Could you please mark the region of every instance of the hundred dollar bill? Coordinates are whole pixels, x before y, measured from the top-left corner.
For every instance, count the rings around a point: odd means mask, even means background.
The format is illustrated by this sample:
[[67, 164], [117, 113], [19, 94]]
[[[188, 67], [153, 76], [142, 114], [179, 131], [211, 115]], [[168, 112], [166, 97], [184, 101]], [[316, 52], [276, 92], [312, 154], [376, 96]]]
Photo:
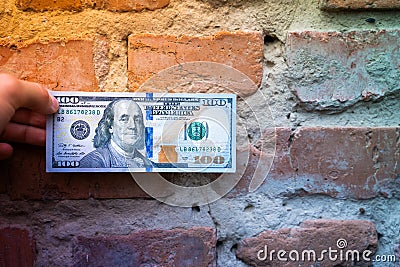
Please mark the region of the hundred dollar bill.
[[151, 93], [99, 93], [77, 92], [51, 92], [59, 101], [60, 107], [57, 113], [47, 117], [46, 134], [46, 168], [48, 172], [236, 172], [236, 95], [230, 94], [173, 94]]

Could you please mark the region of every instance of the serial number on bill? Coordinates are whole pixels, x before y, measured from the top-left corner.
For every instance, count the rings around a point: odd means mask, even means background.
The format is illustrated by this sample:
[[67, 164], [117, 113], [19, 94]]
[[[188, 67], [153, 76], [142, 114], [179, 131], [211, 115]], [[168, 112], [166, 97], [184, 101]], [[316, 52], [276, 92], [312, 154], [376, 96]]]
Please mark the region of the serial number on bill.
[[179, 149], [179, 151], [184, 152], [221, 152], [222, 150], [222, 148], [220, 147], [208, 147], [200, 146], [202, 147], [185, 146], [180, 146]]
[[93, 110], [87, 109], [89, 110], [75, 109], [61, 109], [63, 108], [59, 109], [58, 114], [63, 115], [100, 115], [101, 113], [101, 111], [99, 110]]

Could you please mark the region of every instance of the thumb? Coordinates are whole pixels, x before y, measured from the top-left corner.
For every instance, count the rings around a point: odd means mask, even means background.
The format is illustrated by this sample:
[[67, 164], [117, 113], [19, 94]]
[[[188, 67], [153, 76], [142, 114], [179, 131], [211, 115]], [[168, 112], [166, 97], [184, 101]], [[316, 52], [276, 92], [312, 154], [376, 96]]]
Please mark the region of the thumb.
[[0, 132], [1, 134], [7, 124], [15, 113], [20, 108], [27, 108], [42, 114], [50, 114], [56, 112], [58, 108], [58, 101], [52, 96], [50, 94], [48, 90], [39, 84], [19, 80], [12, 76], [7, 74], [0, 74]]
[[39, 113], [46, 114], [51, 114], [57, 111], [58, 107], [58, 102], [49, 92], [45, 87], [39, 84], [20, 80], [18, 80], [20, 84], [18, 92], [16, 92], [17, 96], [15, 97], [17, 109], [22, 107], [30, 109]]

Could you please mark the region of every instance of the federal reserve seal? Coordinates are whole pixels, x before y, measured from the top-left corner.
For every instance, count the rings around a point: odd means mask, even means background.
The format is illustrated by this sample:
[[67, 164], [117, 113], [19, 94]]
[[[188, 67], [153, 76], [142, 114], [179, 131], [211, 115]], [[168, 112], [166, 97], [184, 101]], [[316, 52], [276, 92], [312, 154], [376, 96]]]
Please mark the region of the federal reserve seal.
[[80, 140], [86, 139], [89, 136], [90, 132], [90, 128], [89, 124], [86, 121], [80, 120], [76, 121], [71, 125], [71, 126], [70, 130], [71, 134], [75, 139]]

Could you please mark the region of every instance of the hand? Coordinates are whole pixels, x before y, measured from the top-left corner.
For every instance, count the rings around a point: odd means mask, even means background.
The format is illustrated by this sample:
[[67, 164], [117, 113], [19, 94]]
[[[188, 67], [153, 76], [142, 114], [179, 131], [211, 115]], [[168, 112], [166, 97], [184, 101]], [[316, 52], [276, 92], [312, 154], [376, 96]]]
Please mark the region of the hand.
[[[0, 74], [0, 140], [4, 141], [19, 142], [37, 145], [45, 145], [45, 127], [46, 121], [45, 114], [50, 114], [55, 113], [58, 109], [58, 101], [40, 84], [19, 80], [7, 74]], [[13, 149], [9, 144], [0, 142], [0, 160], [11, 156]]]

